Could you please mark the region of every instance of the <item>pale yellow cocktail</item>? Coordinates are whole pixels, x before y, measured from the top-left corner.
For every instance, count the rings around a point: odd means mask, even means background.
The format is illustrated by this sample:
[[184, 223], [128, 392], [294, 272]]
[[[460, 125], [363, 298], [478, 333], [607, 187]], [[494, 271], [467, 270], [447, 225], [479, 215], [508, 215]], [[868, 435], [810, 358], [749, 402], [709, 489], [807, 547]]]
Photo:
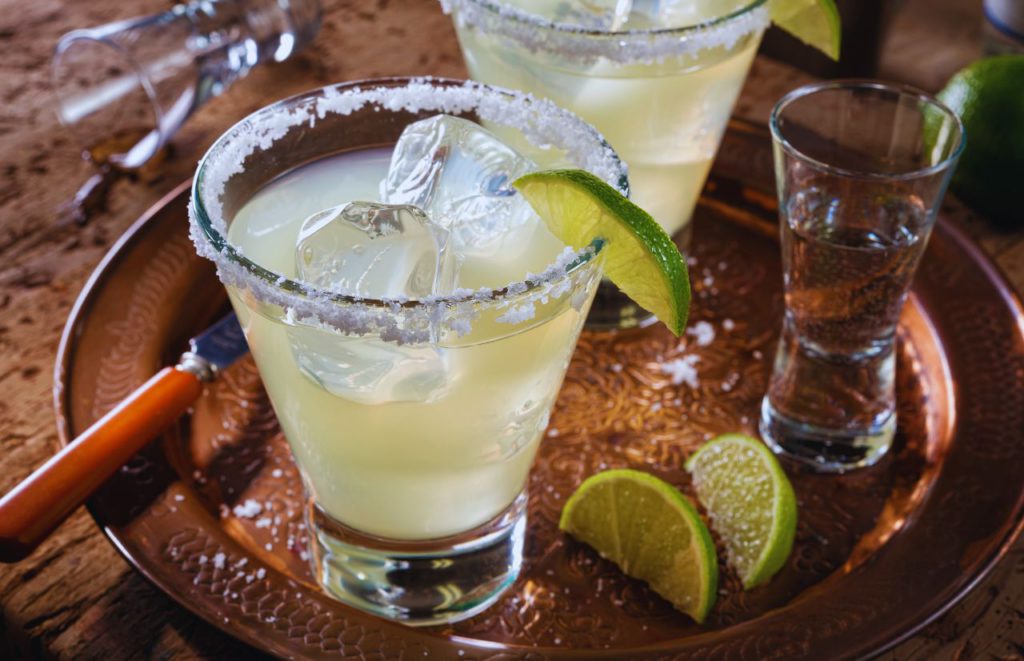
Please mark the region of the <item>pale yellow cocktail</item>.
[[524, 173], [555, 164], [582, 167], [626, 191], [625, 168], [595, 129], [551, 103], [474, 83], [414, 78], [339, 85], [289, 99], [250, 116], [221, 138], [203, 160], [193, 189], [192, 231], [198, 251], [216, 262], [309, 495], [307, 518], [314, 575], [329, 593], [354, 606], [412, 624], [437, 624], [466, 618], [493, 603], [519, 573], [525, 526], [525, 491], [529, 470], [601, 275], [601, 242], [574, 251], [557, 240], [510, 184]]

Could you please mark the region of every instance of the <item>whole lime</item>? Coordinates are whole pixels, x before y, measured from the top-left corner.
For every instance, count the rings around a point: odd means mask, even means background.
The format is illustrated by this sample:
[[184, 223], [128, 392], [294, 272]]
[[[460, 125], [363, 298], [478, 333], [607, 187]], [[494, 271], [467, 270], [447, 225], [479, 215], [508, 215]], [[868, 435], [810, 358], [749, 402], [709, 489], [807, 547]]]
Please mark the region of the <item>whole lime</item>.
[[1024, 181], [1024, 55], [1004, 55], [979, 60], [955, 74], [938, 96], [943, 102], [960, 115], [966, 131], [967, 143], [950, 185], [954, 193], [966, 203], [994, 221], [1004, 224], [1024, 224], [1024, 206], [1020, 201], [1020, 189]]

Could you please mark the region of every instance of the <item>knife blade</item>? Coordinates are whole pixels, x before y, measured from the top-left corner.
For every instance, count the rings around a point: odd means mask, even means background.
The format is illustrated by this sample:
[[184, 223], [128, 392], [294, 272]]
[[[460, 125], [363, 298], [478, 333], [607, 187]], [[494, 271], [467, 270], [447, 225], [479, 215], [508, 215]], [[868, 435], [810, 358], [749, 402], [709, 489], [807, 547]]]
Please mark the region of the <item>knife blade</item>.
[[28, 556], [73, 511], [92, 495], [98, 487], [162, 431], [175, 422], [201, 395], [205, 384], [215, 379], [219, 373], [249, 350], [235, 313], [230, 313], [189, 341], [189, 348], [174, 367], [165, 367], [0, 499], [0, 562], [15, 562]]
[[234, 312], [223, 317], [200, 334], [189, 340], [190, 350], [182, 355], [201, 358], [213, 367], [215, 373], [226, 368], [248, 352], [248, 348], [243, 331]]

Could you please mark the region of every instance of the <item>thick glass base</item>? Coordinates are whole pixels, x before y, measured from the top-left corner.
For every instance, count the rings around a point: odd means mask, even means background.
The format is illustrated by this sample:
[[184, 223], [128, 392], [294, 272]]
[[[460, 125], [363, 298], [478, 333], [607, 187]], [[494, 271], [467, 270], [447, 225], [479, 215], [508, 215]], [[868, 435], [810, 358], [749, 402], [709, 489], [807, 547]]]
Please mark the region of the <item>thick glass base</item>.
[[389, 540], [365, 535], [331, 519], [311, 502], [307, 508], [307, 524], [310, 530], [312, 569], [317, 580], [328, 593], [350, 606], [413, 626], [441, 625], [469, 618], [492, 605], [515, 580], [521, 568], [526, 520], [526, 496], [524, 490], [504, 512], [483, 526], [452, 537], [420, 541]]
[[896, 426], [896, 416], [894, 412], [881, 422], [866, 429], [824, 429], [787, 418], [774, 409], [766, 396], [762, 402], [759, 430], [764, 441], [776, 454], [813, 467], [816, 471], [826, 473], [841, 473], [854, 469], [873, 465], [885, 455], [891, 446]]

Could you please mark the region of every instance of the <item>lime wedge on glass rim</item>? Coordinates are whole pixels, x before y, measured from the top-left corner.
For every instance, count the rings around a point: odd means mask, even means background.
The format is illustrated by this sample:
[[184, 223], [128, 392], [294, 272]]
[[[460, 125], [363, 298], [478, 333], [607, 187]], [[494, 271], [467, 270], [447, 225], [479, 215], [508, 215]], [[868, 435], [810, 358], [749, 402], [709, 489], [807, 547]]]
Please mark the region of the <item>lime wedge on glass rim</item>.
[[806, 44], [820, 51], [834, 60], [838, 60], [840, 52], [841, 32], [840, 16], [834, 0], [769, 0], [768, 6], [772, 21], [777, 26]]
[[711, 518], [711, 524], [724, 543], [729, 564], [737, 571], [746, 590], [768, 581], [784, 565], [791, 551], [796, 532], [797, 506], [792, 486], [772, 452], [760, 441], [741, 434], [725, 434], [709, 441], [687, 460], [686, 469], [691, 475], [699, 500]]
[[566, 169], [535, 172], [518, 178], [513, 184], [557, 238], [575, 249], [582, 249], [597, 239], [603, 240], [604, 274], [637, 304], [651, 312], [677, 336], [683, 332], [689, 311], [690, 287], [685, 261], [672, 240], [649, 214], [631, 202], [618, 191], [591, 173], [581, 170]]
[[627, 575], [647, 582], [654, 591], [699, 623], [703, 622], [717, 595], [718, 568], [715, 547], [707, 528], [694, 508], [675, 487], [649, 474], [629, 469], [615, 469], [596, 474], [587, 479], [567, 501], [560, 519], [559, 528], [598, 551], [601, 556], [615, 563]]

